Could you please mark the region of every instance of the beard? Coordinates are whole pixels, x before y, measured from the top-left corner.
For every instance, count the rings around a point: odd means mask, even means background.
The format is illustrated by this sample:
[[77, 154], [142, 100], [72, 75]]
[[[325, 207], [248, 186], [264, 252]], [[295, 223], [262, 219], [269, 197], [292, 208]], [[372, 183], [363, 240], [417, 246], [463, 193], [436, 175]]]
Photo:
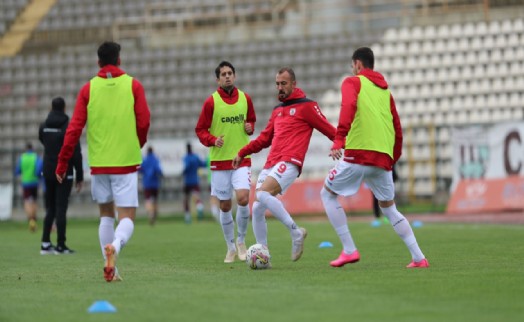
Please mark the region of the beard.
[[230, 84], [232, 85], [225, 85], [221, 88], [225, 89], [223, 90], [229, 93], [234, 89], [234, 85]]

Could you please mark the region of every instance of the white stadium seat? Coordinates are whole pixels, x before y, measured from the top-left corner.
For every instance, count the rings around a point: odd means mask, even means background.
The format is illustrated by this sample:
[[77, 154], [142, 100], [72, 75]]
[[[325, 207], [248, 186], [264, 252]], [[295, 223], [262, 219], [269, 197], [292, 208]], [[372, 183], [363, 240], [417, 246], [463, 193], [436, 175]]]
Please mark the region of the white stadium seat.
[[488, 32], [494, 35], [496, 35], [500, 34], [501, 30], [500, 24], [499, 21], [493, 21], [489, 23], [488, 28]]
[[462, 32], [463, 32], [462, 36], [469, 37], [471, 37], [475, 35], [475, 27], [473, 23], [467, 23], [463, 25]]
[[513, 21], [513, 32], [517, 33], [519, 32], [523, 32], [524, 30], [524, 19], [522, 18], [518, 18]]

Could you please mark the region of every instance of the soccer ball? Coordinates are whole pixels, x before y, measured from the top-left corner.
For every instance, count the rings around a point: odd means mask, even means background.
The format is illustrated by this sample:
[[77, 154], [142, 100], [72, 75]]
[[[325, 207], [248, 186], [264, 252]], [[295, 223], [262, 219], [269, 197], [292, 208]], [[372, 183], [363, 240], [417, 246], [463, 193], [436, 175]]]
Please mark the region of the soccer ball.
[[270, 261], [271, 257], [267, 246], [260, 244], [255, 244], [251, 246], [247, 249], [246, 263], [251, 269], [266, 269], [271, 267]]

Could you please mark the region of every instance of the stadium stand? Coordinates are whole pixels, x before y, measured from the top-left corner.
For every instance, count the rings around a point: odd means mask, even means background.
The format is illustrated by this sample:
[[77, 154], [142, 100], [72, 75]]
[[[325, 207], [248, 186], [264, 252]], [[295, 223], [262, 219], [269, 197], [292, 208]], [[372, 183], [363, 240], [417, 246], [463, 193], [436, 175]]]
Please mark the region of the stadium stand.
[[[372, 46], [376, 56], [376, 69], [383, 73], [390, 83], [406, 133], [405, 154], [398, 165], [400, 193], [430, 198], [438, 189], [447, 189], [452, 171], [449, 127], [458, 125], [490, 123], [524, 118], [524, 4], [520, 1], [490, 1], [488, 6], [482, 1], [407, 0], [401, 1], [372, 0], [368, 1], [234, 0], [210, 1], [119, 0], [111, 1], [55, 0], [17, 54], [0, 57], [0, 96], [2, 145], [0, 154], [1, 182], [13, 182], [12, 172], [15, 156], [27, 141], [37, 141], [37, 124], [46, 117], [52, 97], [62, 95], [71, 109], [81, 85], [97, 72], [95, 49], [102, 40], [113, 39], [123, 44], [122, 64], [125, 70], [142, 81], [146, 89], [152, 112], [151, 138], [190, 138], [203, 101], [215, 87], [214, 67], [221, 60], [231, 60], [238, 70], [238, 85], [253, 97], [258, 117], [257, 132], [263, 128], [276, 102], [273, 83], [275, 71], [283, 65], [293, 66], [297, 73], [299, 84], [309, 96], [319, 101], [328, 119], [335, 124], [340, 102], [339, 83], [349, 73], [351, 52], [360, 45]], [[22, 13], [32, 2], [28, 0], [4, 0], [0, 12], [0, 37], [5, 38]], [[325, 173], [325, 169], [306, 169], [303, 177], [314, 177]], [[177, 183], [168, 183], [169, 189], [175, 189]]]
[[20, 12], [27, 4], [29, 0], [4, 0], [2, 4], [2, 10], [0, 10], [0, 35], [2, 35], [6, 32]]

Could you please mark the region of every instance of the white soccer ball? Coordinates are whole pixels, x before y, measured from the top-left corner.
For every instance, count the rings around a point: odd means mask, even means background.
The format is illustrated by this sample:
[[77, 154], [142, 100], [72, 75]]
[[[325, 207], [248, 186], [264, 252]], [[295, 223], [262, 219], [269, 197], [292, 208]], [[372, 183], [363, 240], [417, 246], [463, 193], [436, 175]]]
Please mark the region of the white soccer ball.
[[271, 267], [270, 261], [271, 257], [267, 246], [260, 244], [251, 245], [247, 251], [246, 262], [248, 266], [252, 269], [266, 269]]

